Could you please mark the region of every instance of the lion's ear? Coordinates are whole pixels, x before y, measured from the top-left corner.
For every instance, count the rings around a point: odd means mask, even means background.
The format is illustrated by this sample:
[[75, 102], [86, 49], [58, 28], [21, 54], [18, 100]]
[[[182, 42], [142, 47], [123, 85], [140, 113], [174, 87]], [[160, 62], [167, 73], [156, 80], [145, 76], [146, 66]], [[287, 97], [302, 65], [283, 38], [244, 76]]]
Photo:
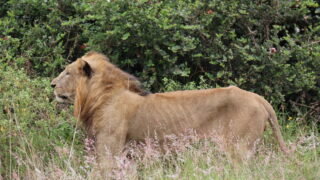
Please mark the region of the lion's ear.
[[87, 77], [91, 77], [92, 73], [93, 73], [92, 69], [89, 64], [85, 61], [85, 65], [83, 66], [83, 70], [85, 74]]
[[80, 71], [86, 76], [90, 78], [92, 75], [93, 71], [91, 67], [88, 62], [79, 59], [81, 65], [80, 67]]

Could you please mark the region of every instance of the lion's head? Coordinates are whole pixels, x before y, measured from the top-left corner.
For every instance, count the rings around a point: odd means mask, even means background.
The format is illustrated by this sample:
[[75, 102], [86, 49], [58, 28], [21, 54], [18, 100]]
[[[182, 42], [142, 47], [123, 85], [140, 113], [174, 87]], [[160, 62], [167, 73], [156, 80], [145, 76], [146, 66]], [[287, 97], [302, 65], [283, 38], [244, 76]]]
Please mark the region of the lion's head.
[[104, 78], [105, 82], [109, 82], [106, 80], [110, 79], [109, 83], [110, 82], [124, 82], [123, 84], [131, 91], [143, 95], [147, 93], [140, 88], [140, 83], [135, 77], [120, 70], [115, 66], [109, 62], [109, 59], [105, 56], [99, 53], [94, 52], [90, 52], [85, 55], [74, 62], [68, 65], [63, 72], [61, 72], [59, 76], [52, 80], [51, 85], [54, 89], [54, 93], [58, 102], [67, 103], [74, 103], [77, 88], [80, 80], [89, 80], [93, 77], [103, 73]]
[[75, 98], [75, 94], [77, 85], [78, 82], [81, 77], [88, 77], [91, 75], [92, 71], [90, 65], [85, 61], [80, 58], [71, 64], [67, 66], [63, 72], [61, 72], [59, 76], [52, 80], [51, 85], [54, 89], [54, 93], [58, 102], [67, 103], [73, 103]]

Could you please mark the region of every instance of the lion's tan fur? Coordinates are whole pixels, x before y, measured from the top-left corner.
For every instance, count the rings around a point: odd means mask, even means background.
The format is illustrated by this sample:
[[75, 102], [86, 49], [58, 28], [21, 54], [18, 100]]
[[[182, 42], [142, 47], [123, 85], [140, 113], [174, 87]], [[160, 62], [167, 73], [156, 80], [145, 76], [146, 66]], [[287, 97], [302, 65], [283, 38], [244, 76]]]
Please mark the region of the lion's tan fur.
[[[251, 151], [256, 141], [261, 138], [267, 121], [269, 121], [282, 150], [286, 152], [287, 150], [281, 134], [276, 116], [272, 107], [265, 99], [258, 95], [235, 87], [220, 88], [203, 90], [181, 91], [163, 93], [147, 94], [140, 88], [140, 84], [137, 79], [121, 70], [109, 62], [107, 58], [101, 54], [92, 52], [82, 57], [67, 67], [72, 69], [76, 68], [80, 72], [85, 62], [91, 66], [93, 73], [92, 77], [88, 77], [78, 72], [72, 81], [76, 81], [74, 89], [75, 97], [75, 109], [74, 114], [84, 125], [88, 131], [89, 135], [96, 138], [96, 148], [99, 160], [102, 165], [108, 167], [113, 167], [113, 156], [119, 154], [127, 141], [134, 140], [142, 140], [148, 137], [154, 137], [155, 135], [161, 140], [165, 135], [181, 133], [188, 129], [194, 129], [200, 136], [209, 136], [213, 134], [217, 135], [223, 138], [226, 149], [231, 152]], [[61, 74], [57, 79], [53, 80], [56, 86], [62, 87], [65, 85], [58, 83], [63, 79]]]

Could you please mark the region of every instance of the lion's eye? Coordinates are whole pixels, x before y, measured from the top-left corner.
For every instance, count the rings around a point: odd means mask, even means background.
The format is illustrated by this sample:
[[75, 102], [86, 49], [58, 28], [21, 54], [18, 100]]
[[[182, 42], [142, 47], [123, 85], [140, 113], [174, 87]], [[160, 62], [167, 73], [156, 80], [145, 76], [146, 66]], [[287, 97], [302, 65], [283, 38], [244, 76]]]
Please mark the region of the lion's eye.
[[70, 73], [68, 72], [66, 72], [66, 75], [70, 75]]

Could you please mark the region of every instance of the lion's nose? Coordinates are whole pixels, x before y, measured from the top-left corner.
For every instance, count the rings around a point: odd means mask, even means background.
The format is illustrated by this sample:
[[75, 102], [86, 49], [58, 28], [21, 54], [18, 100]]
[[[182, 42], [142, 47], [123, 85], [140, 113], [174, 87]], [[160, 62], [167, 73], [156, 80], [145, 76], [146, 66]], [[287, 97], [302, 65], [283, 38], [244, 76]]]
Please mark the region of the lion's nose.
[[55, 80], [53, 80], [50, 85], [51, 85], [52, 88], [55, 88], [56, 86]]
[[50, 85], [51, 85], [52, 88], [55, 88], [56, 86], [56, 80], [57, 82], [56, 78], [52, 80]]

